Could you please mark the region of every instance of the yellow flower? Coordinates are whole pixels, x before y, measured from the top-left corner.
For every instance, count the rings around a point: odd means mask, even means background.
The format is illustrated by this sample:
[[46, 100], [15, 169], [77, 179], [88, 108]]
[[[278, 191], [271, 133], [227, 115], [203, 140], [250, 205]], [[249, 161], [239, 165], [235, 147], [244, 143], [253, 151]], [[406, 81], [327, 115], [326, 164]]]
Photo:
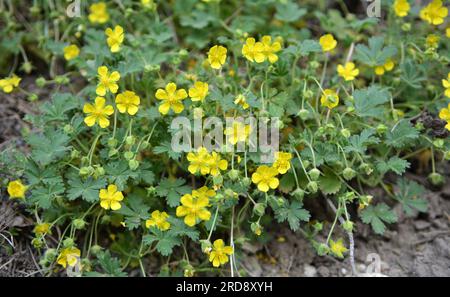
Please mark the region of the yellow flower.
[[240, 94], [235, 98], [234, 103], [238, 105], [241, 105], [244, 110], [248, 108], [249, 108], [249, 104], [247, 103], [246, 98], [244, 95]]
[[74, 267], [77, 263], [79, 260], [81, 253], [79, 249], [75, 247], [69, 247], [71, 248], [66, 248], [62, 250], [57, 259], [57, 263], [61, 265], [65, 268], [66, 268], [68, 264], [70, 267]]
[[450, 27], [447, 27], [446, 30], [446, 37], [449, 38], [450, 38]]
[[208, 53], [208, 60], [212, 68], [216, 69], [220, 69], [225, 63], [227, 56], [227, 50], [225, 47], [218, 45], [214, 45], [216, 46], [211, 47]]
[[448, 130], [450, 130], [450, 102], [447, 107], [448, 108], [442, 108], [439, 113], [439, 118], [440, 118], [448, 123], [446, 125], [445, 128]]
[[355, 77], [359, 75], [359, 69], [357, 68], [355, 68], [355, 64], [352, 62], [348, 62], [344, 65], [346, 66], [340, 65], [337, 66], [337, 71], [339, 75], [339, 76], [343, 77], [345, 81], [351, 81], [355, 79]]
[[209, 204], [209, 198], [204, 196], [200, 197], [196, 197], [190, 194], [186, 194], [181, 197], [180, 201], [182, 205], [177, 207], [176, 212], [176, 216], [180, 217], [184, 217], [185, 224], [192, 227], [196, 224], [198, 219], [201, 220], [207, 221], [211, 218], [211, 214], [206, 208]]
[[438, 35], [434, 34], [429, 34], [426, 39], [426, 44], [427, 48], [437, 48], [439, 44], [440, 38]]
[[209, 187], [204, 186], [200, 188], [192, 191], [192, 196], [199, 198], [205, 199], [204, 198], [210, 199], [208, 198], [213, 197], [217, 194], [216, 193], [214, 190], [207, 188]]
[[208, 94], [208, 83], [199, 81], [196, 81], [193, 87], [189, 89], [189, 97], [190, 97], [192, 101], [203, 101], [205, 99]]
[[51, 234], [51, 229], [50, 231], [51, 224], [47, 223], [39, 223], [41, 224], [36, 224], [36, 225], [33, 230], [33, 231], [36, 235], [40, 235]]
[[393, 6], [396, 16], [403, 17], [407, 16], [410, 9], [410, 5], [407, 0], [395, 0]]
[[126, 91], [117, 95], [115, 101], [118, 109], [120, 113], [124, 113], [128, 112], [129, 115], [134, 115], [138, 112], [140, 101], [140, 97], [137, 95], [132, 91]]
[[332, 34], [325, 34], [327, 35], [323, 35], [319, 40], [320, 45], [321, 45], [324, 52], [328, 52], [332, 50], [337, 46], [337, 42]]
[[108, 117], [114, 113], [114, 108], [110, 105], [105, 105], [106, 100], [102, 97], [96, 97], [94, 105], [88, 103], [84, 105], [83, 110], [84, 113], [88, 114], [84, 121], [86, 125], [90, 127], [94, 126], [97, 121], [101, 128], [107, 128], [110, 124]]
[[393, 61], [391, 59], [387, 59], [387, 60], [384, 65], [378, 66], [375, 67], [375, 74], [380, 76], [383, 75], [384, 75], [385, 71], [392, 71], [395, 65]]
[[277, 57], [276, 53], [281, 50], [281, 45], [280, 43], [276, 41], [272, 43], [271, 38], [271, 36], [263, 36], [262, 38], [263, 50], [262, 54], [263, 54], [265, 58], [269, 60], [270, 63], [275, 63], [278, 59], [278, 55]]
[[99, 194], [100, 202], [100, 206], [105, 209], [117, 210], [121, 208], [121, 203], [120, 203], [124, 198], [124, 197], [122, 193], [123, 192], [117, 191], [117, 186], [115, 185], [109, 185], [107, 189], [101, 189]]
[[258, 167], [256, 171], [252, 175], [252, 182], [257, 185], [258, 189], [263, 192], [268, 192], [269, 188], [273, 189], [277, 188], [279, 184], [279, 180], [276, 177], [279, 171], [275, 168], [266, 166], [267, 165], [263, 165]]
[[25, 194], [27, 190], [27, 186], [23, 185], [21, 181], [20, 180], [17, 180], [9, 182], [7, 189], [8, 195], [9, 193], [10, 198], [25, 198]]
[[325, 89], [323, 92], [323, 94], [320, 100], [321, 101], [321, 105], [330, 108], [328, 109], [332, 109], [336, 107], [339, 103], [339, 97], [335, 90], [329, 89]]
[[80, 51], [77, 45], [71, 44], [73, 45], [71, 45], [64, 47], [63, 51], [64, 53], [64, 57], [67, 61], [71, 60], [75, 58], [79, 55]]
[[276, 152], [275, 155], [275, 162], [273, 163], [273, 167], [276, 168], [279, 174], [284, 174], [290, 169], [291, 165], [290, 166], [290, 161], [292, 158], [292, 154], [288, 152]]
[[448, 9], [444, 6], [443, 5], [441, 0], [434, 0], [430, 3], [420, 11], [420, 17], [424, 20], [433, 25], [439, 25], [443, 23], [445, 18], [448, 14]]
[[255, 38], [246, 38], [246, 42], [243, 46], [241, 51], [243, 56], [250, 61], [260, 63], [264, 62], [266, 58], [264, 54], [263, 55], [264, 46], [261, 42], [257, 42], [256, 43]]
[[220, 157], [220, 155], [216, 152], [212, 152], [212, 153], [209, 159], [207, 160], [207, 164], [209, 168], [209, 172], [212, 176], [216, 176], [221, 173], [220, 172], [221, 170], [223, 171], [227, 169], [228, 162]]
[[0, 80], [0, 88], [6, 93], [10, 93], [13, 91], [14, 87], [18, 87], [21, 80], [22, 79], [14, 74], [13, 73], [12, 77], [5, 78]]
[[108, 28], [105, 30], [105, 34], [108, 36], [107, 41], [108, 46], [109, 46], [112, 53], [115, 53], [120, 51], [120, 47], [124, 40], [124, 30], [122, 26], [116, 25], [114, 29]]
[[446, 89], [445, 92], [445, 96], [450, 98], [450, 73], [449, 71], [447, 79], [442, 79], [442, 84], [445, 89]]
[[336, 241], [336, 242], [331, 239], [330, 240], [330, 250], [333, 255], [339, 258], [343, 258], [344, 257], [343, 253], [347, 252], [349, 250], [343, 245], [343, 241], [342, 238]]
[[227, 263], [228, 261], [228, 256], [232, 255], [233, 253], [233, 248], [230, 246], [225, 246], [223, 239], [219, 239], [214, 241], [213, 245], [212, 250], [209, 254], [209, 261], [212, 262], [213, 266], [215, 267], [219, 267], [219, 266]]
[[181, 101], [188, 97], [186, 90], [182, 89], [177, 90], [177, 84], [171, 82], [166, 85], [165, 89], [158, 89], [155, 95], [157, 99], [164, 101], [159, 106], [159, 112], [164, 115], [168, 114], [169, 110], [172, 109], [176, 114], [180, 113], [184, 110], [184, 106]]
[[252, 130], [250, 125], [244, 125], [242, 122], [236, 121], [232, 123], [232, 127], [227, 127], [224, 132], [224, 133], [227, 137], [227, 139], [230, 143], [234, 145], [238, 142], [244, 142], [249, 136]]
[[89, 9], [90, 13], [88, 17], [90, 22], [93, 23], [98, 23], [102, 24], [108, 21], [109, 19], [109, 15], [106, 8], [106, 4], [103, 2], [98, 2], [100, 3], [95, 3], [91, 5]]
[[152, 226], [156, 226], [159, 230], [164, 231], [168, 230], [170, 228], [171, 224], [166, 220], [170, 217], [169, 216], [165, 211], [161, 212], [158, 210], [156, 210], [152, 212], [151, 217], [150, 219], [146, 220], [146, 227], [149, 228]]
[[199, 148], [198, 148], [196, 153], [190, 151], [187, 155], [187, 159], [190, 163], [188, 170], [191, 174], [195, 174], [199, 172], [203, 175], [209, 174], [210, 170], [207, 161], [209, 160], [210, 156], [207, 151], [205, 147], [201, 147]]
[[109, 72], [107, 67], [105, 66], [100, 66], [98, 69], [98, 74], [99, 82], [96, 89], [96, 94], [100, 96], [105, 96], [107, 91], [109, 90], [113, 94], [117, 93], [118, 89], [118, 86], [116, 82], [120, 79], [120, 73], [114, 70], [111, 74], [107, 73]]

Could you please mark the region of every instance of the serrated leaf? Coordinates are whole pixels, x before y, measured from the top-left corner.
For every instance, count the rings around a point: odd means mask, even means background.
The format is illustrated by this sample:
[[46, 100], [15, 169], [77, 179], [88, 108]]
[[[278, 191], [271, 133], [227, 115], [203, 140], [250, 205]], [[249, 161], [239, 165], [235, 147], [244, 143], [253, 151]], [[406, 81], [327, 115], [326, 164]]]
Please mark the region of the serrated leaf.
[[393, 128], [393, 130], [389, 130], [386, 135], [386, 143], [388, 146], [392, 146], [396, 148], [404, 148], [413, 145], [414, 141], [419, 137], [419, 133], [417, 129], [416, 129], [407, 121], [401, 121], [398, 125]]
[[49, 209], [54, 199], [59, 195], [63, 194], [65, 190], [64, 186], [61, 178], [59, 183], [48, 184], [41, 186], [39, 186], [32, 190], [30, 198], [30, 202], [37, 204], [40, 208], [45, 209]]
[[83, 180], [79, 177], [73, 177], [68, 181], [69, 187], [67, 191], [67, 196], [69, 200], [73, 200], [80, 197], [84, 200], [91, 203], [99, 201], [99, 193], [100, 189], [105, 188], [107, 183], [104, 178], [100, 178], [96, 180], [91, 177], [86, 178], [88, 179]]
[[140, 193], [135, 193], [128, 195], [127, 199], [124, 199], [125, 203], [122, 203], [122, 207], [116, 212], [125, 216], [125, 226], [130, 230], [137, 228], [141, 225], [141, 222], [149, 217], [149, 211], [150, 207], [145, 204]]
[[193, 228], [188, 227], [184, 222], [183, 220], [178, 219], [170, 217], [169, 221], [171, 224], [170, 228], [167, 232], [174, 236], [183, 237], [181, 236], [186, 236], [190, 238], [191, 240], [196, 241], [199, 239], [199, 231]]
[[278, 222], [283, 222], [288, 221], [290, 227], [293, 231], [297, 231], [300, 225], [300, 221], [309, 222], [310, 215], [308, 211], [302, 208], [303, 205], [297, 201], [290, 203], [286, 201], [283, 206], [275, 209], [275, 217]]
[[382, 88], [378, 86], [371, 86], [365, 89], [359, 90], [355, 90], [353, 94], [354, 98], [354, 102], [355, 110], [356, 114], [360, 117], [367, 117], [382, 118], [384, 113], [384, 109], [381, 105], [389, 101], [390, 94], [387, 90]]
[[275, 15], [275, 18], [282, 21], [289, 22], [294, 22], [296, 21], [306, 14], [307, 10], [302, 8], [300, 8], [298, 4], [293, 2], [285, 2], [287, 3], [282, 3], [277, 5], [276, 7], [277, 11]]
[[178, 179], [170, 179], [164, 178], [166, 179], [161, 180], [159, 184], [156, 188], [156, 194], [160, 197], [165, 197], [169, 206], [174, 207], [178, 206], [180, 204], [180, 200], [181, 196], [190, 192], [191, 188], [185, 184], [185, 180], [180, 178]]
[[406, 178], [402, 178], [397, 181], [398, 192], [397, 190], [395, 194], [395, 199], [401, 203], [404, 211], [406, 215], [410, 216], [414, 214], [414, 209], [420, 212], [427, 212], [428, 204], [426, 200], [421, 198], [425, 192], [425, 188], [416, 182], [411, 180], [407, 180]]
[[397, 52], [396, 46], [388, 46], [384, 47], [384, 36], [371, 37], [368, 42], [368, 46], [359, 44], [355, 47], [355, 59], [361, 63], [365, 64], [371, 67], [382, 65], [386, 63], [387, 59], [392, 58]]
[[340, 190], [342, 182], [340, 180], [335, 174], [330, 171], [328, 171], [324, 170], [323, 174], [319, 177], [319, 187], [322, 192], [326, 195], [334, 194], [338, 192]]
[[384, 174], [388, 172], [388, 171], [392, 171], [399, 175], [403, 174], [407, 168], [409, 168], [410, 164], [409, 162], [400, 158], [396, 156], [392, 157], [387, 161], [383, 161], [385, 160], [379, 161], [378, 161], [377, 165], [376, 163], [377, 169], [381, 174]]
[[69, 148], [67, 145], [69, 141], [69, 137], [65, 134], [60, 131], [55, 130], [47, 130], [43, 133], [30, 134], [30, 135], [27, 139], [28, 144], [32, 147], [32, 153], [31, 153], [33, 160], [42, 165], [45, 166], [62, 157]]
[[375, 130], [371, 129], [365, 129], [358, 135], [352, 135], [349, 139], [349, 143], [348, 145], [344, 147], [345, 152], [349, 153], [350, 152], [355, 152], [360, 154], [364, 154], [367, 149], [367, 146], [371, 144], [375, 144], [379, 143], [379, 139], [377, 137], [373, 136]]
[[166, 256], [170, 255], [173, 251], [173, 247], [181, 245], [182, 242], [179, 237], [169, 233], [161, 231], [156, 228], [151, 228], [151, 234], [143, 235], [143, 241], [145, 245], [150, 245], [156, 242], [156, 249], [161, 255]]
[[362, 221], [367, 224], [371, 224], [372, 228], [376, 234], [383, 234], [386, 228], [385, 223], [393, 223], [397, 221], [397, 216], [386, 204], [382, 203], [376, 206], [370, 205], [363, 210], [360, 214]]

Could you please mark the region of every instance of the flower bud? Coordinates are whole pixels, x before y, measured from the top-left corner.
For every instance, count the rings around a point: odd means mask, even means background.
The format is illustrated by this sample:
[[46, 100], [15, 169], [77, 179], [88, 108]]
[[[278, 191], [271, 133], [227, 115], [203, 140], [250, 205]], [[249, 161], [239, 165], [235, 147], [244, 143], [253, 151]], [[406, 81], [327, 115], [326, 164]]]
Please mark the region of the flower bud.
[[351, 134], [349, 130], [345, 128], [341, 130], [340, 133], [343, 137], [348, 138], [352, 135]]
[[443, 148], [444, 146], [444, 140], [442, 139], [436, 139], [433, 141], [433, 145], [437, 148]]
[[147, 141], [143, 141], [140, 146], [140, 149], [143, 150], [147, 149], [149, 147], [150, 143]]
[[307, 184], [307, 190], [312, 193], [316, 193], [318, 190], [318, 186], [317, 182], [313, 181], [312, 181]]
[[213, 177], [213, 181], [214, 185], [221, 185], [223, 182], [223, 178], [221, 174], [219, 174]]
[[354, 226], [353, 222], [352, 222], [348, 220], [346, 221], [342, 224], [343, 229], [348, 232], [352, 232], [353, 230], [353, 226]]
[[118, 143], [117, 139], [113, 138], [109, 138], [107, 143], [108, 145], [108, 147], [113, 148], [115, 148], [116, 147]]
[[298, 112], [298, 116], [304, 121], [308, 119], [309, 118], [310, 112], [306, 109], [302, 109]]
[[292, 194], [296, 199], [301, 201], [302, 200], [303, 200], [305, 192], [303, 192], [305, 191], [299, 188], [297, 188]]
[[227, 188], [227, 190], [226, 188], [224, 192], [225, 196], [225, 197], [229, 198], [233, 198], [237, 197], [237, 193], [236, 193], [231, 189]]
[[228, 174], [229, 178], [233, 181], [236, 181], [239, 177], [239, 171], [235, 169], [231, 170], [230, 170]]
[[319, 256], [323, 256], [329, 253], [329, 248], [326, 244], [322, 243], [316, 246], [316, 248], [317, 252]]
[[251, 182], [251, 179], [247, 177], [246, 177], [242, 179], [242, 184], [246, 187], [250, 186]]
[[260, 224], [257, 222], [253, 222], [250, 226], [252, 231], [255, 235], [260, 236], [262, 232], [262, 228]]
[[209, 254], [212, 249], [212, 245], [210, 241], [208, 240], [200, 240], [201, 245], [201, 249], [205, 254]]
[[134, 158], [134, 153], [130, 151], [128, 151], [124, 153], [124, 157], [126, 160], [130, 160]]
[[450, 160], [450, 151], [445, 151], [444, 155], [444, 159], [446, 160]]
[[342, 172], [344, 179], [346, 179], [348, 181], [354, 178], [356, 174], [356, 171], [349, 167], [347, 167], [343, 170], [343, 174]]
[[428, 175], [428, 179], [432, 185], [436, 186], [440, 186], [444, 183], [445, 179], [442, 175], [436, 172], [435, 172]]
[[311, 169], [308, 173], [310, 178], [314, 181], [318, 180], [319, 177], [321, 173], [319, 169], [315, 168]]
[[65, 248], [69, 248], [73, 246], [74, 244], [74, 240], [71, 238], [67, 238], [63, 241], [63, 245]]
[[139, 166], [139, 161], [135, 160], [137, 159], [131, 159], [133, 160], [129, 160], [129, 168], [133, 171], [135, 171]]
[[39, 98], [37, 94], [36, 93], [32, 93], [28, 95], [27, 100], [31, 102], [34, 102], [38, 100]]
[[56, 249], [52, 248], [48, 249], [47, 249], [44, 255], [44, 257], [46, 261], [51, 263], [52, 262], [56, 259], [57, 253]]
[[46, 85], [46, 80], [45, 78], [41, 76], [42, 77], [37, 78], [35, 82], [37, 87], [42, 88]]
[[86, 222], [82, 219], [77, 219], [73, 220], [73, 225], [76, 230], [80, 230], [84, 229], [84, 228], [86, 224]]
[[96, 255], [100, 252], [102, 251], [102, 247], [98, 245], [93, 245], [91, 248], [92, 253], [95, 255]]
[[388, 129], [386, 125], [382, 124], [379, 124], [376, 128], [377, 133], [380, 134], [384, 134], [387, 130]]
[[125, 141], [127, 145], [131, 146], [135, 144], [135, 137], [133, 136], [128, 136]]
[[43, 240], [42, 242], [42, 238], [33, 238], [31, 242], [34, 248], [39, 249], [43, 247], [44, 245]]
[[256, 203], [253, 209], [253, 211], [256, 215], [261, 216], [263, 216], [265, 212], [266, 206], [265, 204], [261, 203]]

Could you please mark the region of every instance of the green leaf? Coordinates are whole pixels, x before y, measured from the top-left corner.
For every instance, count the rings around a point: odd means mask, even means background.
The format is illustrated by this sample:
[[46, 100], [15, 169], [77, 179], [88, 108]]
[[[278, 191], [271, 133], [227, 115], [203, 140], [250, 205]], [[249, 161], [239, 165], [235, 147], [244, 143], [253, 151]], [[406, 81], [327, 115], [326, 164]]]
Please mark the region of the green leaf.
[[58, 183], [46, 184], [42, 186], [39, 186], [32, 190], [30, 198], [30, 202], [37, 204], [41, 208], [45, 209], [49, 209], [54, 199], [58, 196], [64, 193], [65, 189], [61, 178]]
[[345, 152], [350, 153], [348, 152], [353, 152], [361, 154], [364, 154], [367, 149], [367, 146], [371, 144], [375, 144], [379, 143], [379, 139], [377, 137], [373, 136], [374, 132], [374, 129], [365, 129], [358, 135], [352, 135], [349, 139], [349, 143], [348, 145], [344, 147]]
[[125, 216], [125, 226], [130, 230], [140, 227], [142, 221], [148, 219], [149, 215], [149, 211], [150, 207], [145, 204], [140, 193], [134, 193], [129, 195], [125, 200], [125, 204], [122, 204], [122, 207], [116, 212]]
[[24, 173], [27, 179], [29, 186], [33, 186], [41, 183], [45, 183], [50, 184], [59, 182], [61, 179], [56, 168], [50, 166], [42, 168], [38, 163], [31, 159], [30, 158], [26, 164]]
[[419, 132], [407, 121], [401, 121], [398, 125], [393, 128], [393, 130], [388, 131], [386, 135], [386, 143], [388, 146], [392, 146], [396, 148], [404, 148], [413, 145], [415, 140], [419, 137]]
[[288, 221], [290, 227], [293, 231], [297, 231], [300, 225], [300, 221], [309, 222], [310, 215], [308, 211], [302, 208], [303, 205], [297, 201], [290, 203], [286, 201], [283, 206], [275, 209], [275, 217], [278, 222], [283, 222]]
[[426, 200], [421, 198], [425, 192], [425, 188], [421, 185], [416, 182], [411, 180], [407, 180], [406, 178], [402, 178], [397, 181], [398, 192], [397, 190], [395, 194], [395, 199], [401, 203], [404, 211], [406, 215], [410, 216], [414, 214], [414, 209], [420, 212], [427, 212], [428, 204]]
[[399, 175], [403, 174], [407, 168], [409, 168], [410, 164], [409, 162], [400, 158], [396, 156], [395, 156], [393, 157], [392, 157], [387, 161], [382, 160], [377, 162], [376, 167], [377, 165], [377, 170], [382, 174], [384, 174], [388, 172], [388, 171], [392, 171]]
[[99, 190], [105, 188], [107, 184], [106, 180], [104, 178], [100, 178], [96, 180], [91, 177], [86, 178], [88, 179], [82, 180], [79, 176], [75, 176], [70, 178], [68, 182], [69, 186], [67, 192], [67, 196], [69, 200], [74, 200], [80, 197], [84, 200], [91, 203], [97, 202], [99, 199]]
[[199, 231], [193, 228], [188, 227], [184, 222], [185, 221], [175, 218], [171, 217], [167, 220], [171, 223], [170, 229], [167, 232], [171, 235], [180, 237], [185, 236], [189, 237], [191, 240], [196, 241], [199, 239]]
[[384, 109], [381, 105], [389, 101], [390, 94], [387, 90], [382, 88], [378, 86], [369, 86], [371, 87], [361, 90], [355, 90], [353, 94], [354, 98], [355, 112], [360, 117], [367, 117], [382, 118], [384, 114]]
[[156, 154], [162, 154], [167, 153], [170, 158], [174, 160], [179, 160], [181, 156], [181, 154], [182, 153], [173, 151], [171, 147], [171, 143], [168, 141], [164, 141], [158, 146], [154, 147], [153, 152]]
[[166, 179], [168, 178], [161, 180], [159, 184], [156, 188], [156, 194], [160, 197], [164, 197], [170, 207], [175, 207], [179, 205], [181, 196], [191, 191], [191, 188], [185, 184], [185, 179]]
[[355, 59], [361, 63], [365, 64], [372, 67], [383, 65], [386, 63], [387, 59], [392, 58], [397, 52], [396, 46], [383, 46], [384, 42], [384, 36], [376, 36], [378, 37], [373, 37], [369, 39], [369, 46], [359, 44], [355, 48]]
[[100, 277], [98, 276], [120, 277], [123, 277], [127, 275], [127, 273], [123, 272], [121, 267], [122, 267], [120, 260], [114, 257], [112, 257], [109, 250], [105, 250], [107, 251], [102, 251], [97, 254], [97, 264], [99, 264], [101, 269], [103, 272], [88, 272], [87, 271], [86, 276]]
[[326, 195], [334, 194], [338, 192], [340, 190], [342, 182], [340, 180], [334, 173], [330, 171], [324, 170], [323, 174], [319, 178], [319, 187], [322, 192]]
[[31, 134], [27, 139], [28, 144], [32, 147], [32, 158], [38, 163], [44, 166], [49, 164], [64, 156], [65, 152], [70, 149], [67, 145], [69, 141], [69, 137], [65, 134], [59, 131], [53, 130], [48, 130], [43, 133], [39, 133]]
[[134, 179], [139, 179], [139, 175], [137, 171], [132, 171], [129, 167], [127, 162], [123, 160], [122, 161], [109, 163], [105, 165], [105, 171], [108, 175], [108, 179], [111, 184], [115, 184], [117, 186], [121, 189], [125, 188], [128, 180], [131, 178]]
[[156, 249], [161, 255], [166, 256], [170, 255], [173, 251], [173, 247], [181, 245], [182, 242], [179, 237], [176, 236], [167, 232], [160, 231], [159, 229], [153, 227], [150, 229], [152, 233], [143, 236], [143, 241], [145, 245], [150, 245], [156, 241]]
[[376, 234], [383, 234], [386, 228], [385, 223], [393, 223], [397, 221], [397, 216], [386, 204], [382, 203], [375, 206], [370, 205], [362, 211], [361, 211], [360, 215], [363, 222], [367, 224], [371, 224], [372, 228]]
[[307, 9], [301, 9], [297, 3], [291, 2], [287, 2], [282, 4], [278, 4], [276, 7], [277, 11], [275, 15], [275, 18], [282, 21], [287, 22], [295, 22], [307, 13]]
[[52, 98], [51, 102], [46, 102], [39, 108], [42, 113], [42, 117], [45, 122], [56, 121], [63, 121], [67, 119], [67, 112], [74, 109], [78, 107], [78, 99], [71, 94], [67, 93], [56, 93]]

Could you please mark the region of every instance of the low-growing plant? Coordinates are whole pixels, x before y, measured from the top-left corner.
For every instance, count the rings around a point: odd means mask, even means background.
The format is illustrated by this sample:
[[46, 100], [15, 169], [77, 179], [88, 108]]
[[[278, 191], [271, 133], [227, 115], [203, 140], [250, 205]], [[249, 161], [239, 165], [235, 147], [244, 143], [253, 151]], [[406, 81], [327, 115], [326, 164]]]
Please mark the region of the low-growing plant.
[[[23, 57], [21, 70], [10, 72], [0, 83], [3, 92], [9, 94], [24, 92], [33, 101], [38, 96], [22, 88], [23, 74], [34, 68], [30, 53], [49, 64], [50, 77], [35, 79], [38, 88], [52, 88], [51, 98], [41, 98], [38, 114], [25, 116], [34, 129], [24, 132], [29, 154], [10, 147], [0, 154], [1, 171], [9, 176], [2, 181], [10, 196], [26, 208], [35, 221], [33, 245], [41, 254], [40, 263], [47, 276], [63, 270], [84, 275], [126, 275], [125, 271], [139, 267], [143, 276], [149, 274], [149, 258], [156, 262], [160, 275], [196, 275], [201, 274], [246, 275], [240, 264], [243, 245], [249, 241], [268, 241], [273, 222], [286, 223], [295, 235], [307, 238], [318, 254], [342, 258], [349, 254], [353, 262], [353, 235], [357, 220], [370, 225], [375, 234], [382, 234], [398, 217], [391, 207], [399, 202], [406, 215], [427, 210], [423, 186], [403, 176], [416, 160], [433, 164], [428, 179], [433, 186], [444, 184], [444, 176], [438, 172], [438, 164], [450, 158], [448, 137], [450, 126], [449, 30], [444, 23], [449, 11], [440, 0], [419, 7], [407, 0], [385, 1], [383, 19], [355, 17], [340, 0], [340, 9], [319, 10], [327, 1], [241, 1], [138, 1], [124, 0], [94, 3], [81, 8], [82, 16], [71, 18], [66, 15], [66, 7], [57, 1], [35, 1], [24, 23], [16, 7], [11, 2], [1, 1], [3, 29], [0, 47], [6, 49], [2, 56]], [[209, 118], [270, 118], [279, 132], [279, 147], [270, 164], [261, 159], [263, 152], [226, 150], [224, 145], [212, 151], [201, 145], [188, 152], [175, 150], [172, 141], [179, 131], [171, 123], [180, 115], [194, 122]], [[223, 132], [232, 146], [250, 142], [251, 126], [236, 122]], [[333, 210], [333, 218], [329, 221], [322, 216], [327, 208]], [[382, 194], [374, 197], [370, 188], [383, 188]], [[200, 127], [204, 135], [214, 128]], [[318, 204], [322, 213], [316, 216]]]

